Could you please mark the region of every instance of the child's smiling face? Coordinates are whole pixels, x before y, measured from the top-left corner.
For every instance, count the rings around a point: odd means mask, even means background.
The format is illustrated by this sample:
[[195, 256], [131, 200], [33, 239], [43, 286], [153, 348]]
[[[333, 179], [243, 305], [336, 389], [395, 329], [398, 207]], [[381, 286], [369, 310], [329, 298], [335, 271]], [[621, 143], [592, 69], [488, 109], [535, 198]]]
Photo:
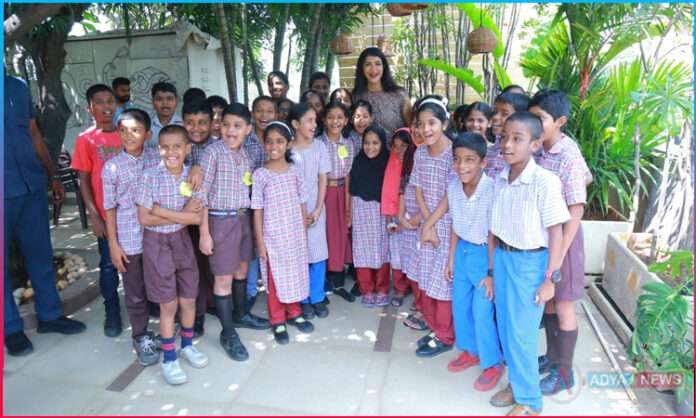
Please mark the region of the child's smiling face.
[[129, 118], [127, 119], [123, 119], [119, 121], [118, 130], [119, 135], [123, 147], [126, 152], [132, 155], [139, 155], [142, 151], [144, 142], [149, 139], [151, 135], [151, 131], [146, 131], [144, 125], [135, 119]]
[[191, 145], [186, 137], [182, 133], [174, 132], [172, 133], [160, 134], [159, 139], [159, 151], [166, 168], [171, 171], [178, 172], [183, 168], [185, 158], [191, 151]]
[[223, 139], [227, 145], [229, 147], [234, 150], [238, 150], [241, 146], [246, 138], [251, 133], [251, 124], [247, 123], [245, 119], [236, 115], [228, 114], [223, 117], [222, 126], [222, 133]]
[[98, 125], [113, 124], [113, 117], [116, 107], [116, 100], [114, 94], [109, 91], [99, 91], [93, 95], [91, 100], [88, 106], [88, 110], [93, 117]]
[[392, 149], [397, 155], [399, 159], [403, 159], [404, 154], [408, 147], [408, 144], [398, 137], [395, 137], [392, 143]]
[[273, 161], [274, 160], [283, 159], [287, 150], [289, 149], [290, 145], [288, 139], [281, 134], [274, 128], [268, 131], [264, 141], [264, 147], [265, 151], [268, 156], [269, 160]]
[[368, 132], [363, 139], [363, 149], [367, 157], [371, 159], [376, 158], [379, 154], [381, 150], [381, 142], [377, 134], [373, 132]]
[[342, 130], [344, 129], [348, 121], [346, 116], [342, 109], [335, 107], [329, 110], [326, 115], [324, 119], [326, 129], [329, 135], [334, 136], [340, 135]]
[[194, 114], [186, 114], [183, 116], [184, 126], [188, 133], [191, 139], [195, 143], [203, 143], [210, 136], [211, 132], [212, 121], [210, 117], [207, 113], [196, 113]]
[[501, 152], [504, 159], [508, 164], [512, 166], [516, 164], [524, 163], [529, 160], [540, 145], [540, 141], [533, 138], [530, 130], [523, 122], [517, 121], [505, 122], [501, 143]]
[[277, 114], [276, 104], [269, 100], [262, 100], [257, 102], [252, 111], [252, 118], [254, 122], [257, 129], [261, 130], [265, 130], [266, 126], [272, 121], [276, 120]]
[[485, 138], [486, 136], [486, 132], [489, 126], [489, 121], [483, 113], [477, 110], [472, 110], [469, 114], [465, 121], [465, 127], [467, 132], [474, 132], [479, 134]]
[[453, 149], [453, 167], [460, 180], [464, 184], [469, 184], [481, 174], [481, 170], [485, 167], [485, 160], [480, 157], [474, 150], [463, 147], [458, 147]]
[[515, 112], [515, 108], [511, 103], [501, 102], [495, 102], [495, 113], [492, 119], [491, 123], [492, 133], [495, 135], [501, 135], [503, 132], [503, 127], [507, 118]]
[[431, 110], [426, 109], [418, 112], [418, 117], [417, 128], [426, 145], [431, 146], [435, 144], [442, 136], [446, 128], [446, 124], [439, 120]]
[[292, 121], [293, 128], [297, 131], [297, 136], [306, 139], [311, 140], [315, 135], [317, 126], [316, 119], [316, 114], [313, 109], [309, 109], [299, 120]]
[[373, 117], [368, 111], [366, 107], [360, 105], [355, 111], [353, 115], [353, 125], [355, 129], [358, 134], [363, 135], [365, 130], [373, 121]]
[[178, 98], [173, 92], [157, 91], [153, 97], [152, 103], [157, 115], [162, 119], [167, 119], [171, 118], [175, 111], [177, 106]]
[[555, 120], [552, 115], [548, 113], [538, 106], [529, 107], [529, 112], [537, 116], [542, 121], [543, 132], [541, 138], [542, 142], [552, 141], [560, 136], [562, 132], [562, 128], [567, 121], [567, 117], [562, 116]]

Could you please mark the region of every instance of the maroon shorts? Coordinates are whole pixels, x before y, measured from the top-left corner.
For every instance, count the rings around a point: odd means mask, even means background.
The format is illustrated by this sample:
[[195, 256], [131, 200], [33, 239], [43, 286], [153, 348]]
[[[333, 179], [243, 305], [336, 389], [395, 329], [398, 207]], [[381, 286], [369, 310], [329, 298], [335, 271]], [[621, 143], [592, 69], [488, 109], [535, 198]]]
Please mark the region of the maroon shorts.
[[581, 299], [584, 295], [585, 278], [584, 261], [584, 242], [582, 226], [580, 226], [573, 241], [572, 242], [564, 259], [560, 270], [561, 280], [555, 287], [555, 299], [561, 301], [576, 301]]
[[213, 253], [209, 258], [210, 267], [212, 272], [215, 276], [230, 275], [239, 269], [241, 262], [247, 262], [253, 258], [254, 245], [250, 217], [248, 212], [237, 216], [209, 216], [209, 230], [212, 237], [214, 246]]
[[145, 229], [143, 237], [143, 265], [145, 280], [145, 284], [148, 300], [157, 303], [167, 303], [179, 298], [195, 299], [198, 292], [199, 273], [192, 243], [186, 227], [172, 233], [160, 233]]

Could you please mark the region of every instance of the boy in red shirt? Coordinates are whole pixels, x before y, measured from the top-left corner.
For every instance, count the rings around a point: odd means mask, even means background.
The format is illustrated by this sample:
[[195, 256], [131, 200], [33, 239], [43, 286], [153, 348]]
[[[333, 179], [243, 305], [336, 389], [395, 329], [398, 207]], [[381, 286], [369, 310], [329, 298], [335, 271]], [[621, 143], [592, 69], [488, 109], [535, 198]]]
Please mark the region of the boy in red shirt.
[[87, 102], [87, 109], [94, 119], [94, 125], [78, 135], [75, 147], [72, 163], [72, 168], [78, 172], [81, 193], [88, 212], [93, 233], [97, 236], [100, 256], [100, 271], [99, 280], [100, 290], [104, 300], [106, 316], [104, 324], [104, 334], [109, 337], [116, 337], [122, 333], [122, 323], [120, 315], [120, 305], [117, 290], [119, 282], [118, 273], [112, 263], [110, 255], [105, 224], [106, 217], [103, 205], [103, 193], [101, 172], [104, 164], [107, 160], [121, 152], [121, 141], [113, 122], [113, 116], [116, 109], [116, 100], [112, 91], [107, 85], [97, 84], [89, 87], [86, 94]]

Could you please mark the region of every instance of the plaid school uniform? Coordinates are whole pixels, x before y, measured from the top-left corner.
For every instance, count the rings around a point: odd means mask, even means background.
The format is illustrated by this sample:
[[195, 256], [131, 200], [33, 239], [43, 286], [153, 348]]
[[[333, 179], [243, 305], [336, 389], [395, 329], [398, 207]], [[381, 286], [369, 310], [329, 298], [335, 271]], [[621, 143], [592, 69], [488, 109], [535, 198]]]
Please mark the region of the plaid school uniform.
[[488, 147], [486, 157], [485, 156], [486, 166], [483, 171], [490, 177], [494, 178], [502, 171], [506, 164], [501, 154], [501, 139], [500, 135], [496, 135], [494, 144]]
[[106, 162], [102, 171], [102, 179], [105, 210], [116, 209], [117, 235], [119, 244], [124, 252], [128, 255], [142, 254], [142, 246], [143, 228], [138, 219], [137, 208], [135, 202], [144, 171], [154, 167], [161, 161], [159, 154], [154, 148], [144, 148], [142, 154], [136, 157], [123, 151]]
[[342, 136], [335, 142], [329, 139], [326, 133], [324, 133], [319, 138], [326, 146], [330, 158], [331, 166], [331, 170], [328, 175], [328, 178], [332, 180], [341, 179], [345, 177], [349, 174], [354, 159], [356, 155], [353, 141]]
[[223, 141], [219, 141], [209, 146], [201, 162], [201, 168], [203, 176], [203, 190], [207, 192], [208, 208], [222, 210], [230, 210], [250, 207], [250, 188], [245, 182], [245, 176], [250, 181], [252, 170], [249, 159], [243, 148], [233, 152]]
[[[157, 166], [143, 172], [143, 178], [140, 190], [136, 198], [136, 204], [148, 209], [151, 209], [155, 203], [163, 208], [181, 212], [191, 198], [195, 198], [200, 200], [204, 206], [207, 205], [207, 199], [205, 194], [202, 190], [192, 192], [192, 196], [184, 196], [182, 193], [182, 188], [181, 184], [186, 182], [190, 171], [189, 166], [184, 166], [181, 173], [178, 178], [168, 171], [161, 161]], [[146, 226], [145, 229], [161, 233], [170, 233], [175, 232], [185, 227], [185, 225], [179, 224], [170, 224], [166, 225]]]
[[261, 263], [262, 278], [268, 285], [268, 264], [270, 267], [278, 300], [282, 303], [287, 304], [302, 301], [309, 296], [309, 282], [307, 237], [300, 205], [308, 200], [301, 174], [293, 165], [285, 173], [276, 173], [262, 167], [254, 172], [251, 205], [252, 209], [263, 209], [263, 237], [267, 252], [268, 263]]
[[[444, 277], [449, 254], [449, 245], [452, 221], [449, 211], [434, 225], [441, 244], [436, 248], [430, 243], [421, 243], [420, 248], [416, 253], [417, 265], [415, 274], [420, 289], [424, 291], [428, 297], [441, 301], [451, 301], [452, 283]], [[410, 180], [410, 184], [421, 188], [425, 202], [430, 212], [434, 211], [442, 198], [446, 195], [447, 186], [452, 174], [452, 145], [450, 144], [437, 156], [430, 156], [427, 146], [418, 148], [415, 153], [413, 170]]]
[[[325, 143], [315, 139], [309, 147], [304, 149], [293, 149], [292, 156], [296, 169], [302, 174], [305, 186], [307, 190], [307, 213], [310, 213], [316, 209], [317, 198], [319, 193], [319, 175], [328, 173], [331, 169], [331, 164], [328, 152]], [[322, 209], [319, 217], [316, 222], [307, 229], [309, 256], [309, 264], [316, 263], [328, 259], [328, 252], [326, 232], [326, 210]]]
[[254, 128], [253, 127], [250, 135], [246, 139], [243, 145], [243, 148], [246, 152], [251, 163], [252, 172], [261, 167], [262, 167], [267, 157], [264, 149], [262, 141], [257, 136]]
[[[407, 276], [412, 281], [417, 282], [417, 256], [418, 230], [402, 229], [399, 239], [400, 243], [399, 248], [399, 253], [402, 260], [402, 269]], [[405, 209], [405, 213], [410, 217], [416, 216], [419, 212], [415, 194], [416, 187], [411, 184], [406, 184], [404, 190], [403, 196]]]
[[386, 227], [386, 219], [380, 212], [380, 202], [374, 201], [365, 201], [359, 197], [353, 195], [352, 200], [352, 224], [353, 254], [354, 264], [356, 268], [366, 268], [379, 269], [389, 261], [389, 254], [388, 249], [389, 242]]
[[219, 139], [210, 137], [201, 143], [192, 143], [191, 153], [187, 159], [191, 165], [196, 165], [200, 166], [204, 155], [207, 149], [212, 145], [218, 142], [223, 142]]

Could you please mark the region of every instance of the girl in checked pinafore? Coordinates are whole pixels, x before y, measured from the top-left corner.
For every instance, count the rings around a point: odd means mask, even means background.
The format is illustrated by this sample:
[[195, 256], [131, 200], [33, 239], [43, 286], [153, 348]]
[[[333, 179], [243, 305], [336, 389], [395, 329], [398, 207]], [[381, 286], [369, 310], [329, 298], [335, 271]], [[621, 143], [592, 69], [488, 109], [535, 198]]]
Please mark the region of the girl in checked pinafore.
[[295, 326], [303, 333], [313, 332], [314, 326], [303, 317], [300, 302], [309, 296], [309, 289], [307, 235], [306, 228], [306, 202], [307, 198], [301, 173], [292, 164], [290, 153], [290, 143], [292, 139], [292, 131], [285, 123], [277, 121], [270, 122], [264, 132], [264, 145], [268, 160], [263, 166], [254, 172], [251, 205], [254, 212], [254, 225], [262, 275], [267, 288], [269, 317], [275, 339], [278, 344], [288, 344], [289, 338], [285, 323]]
[[349, 179], [349, 190], [351, 197], [351, 210], [353, 255], [357, 278], [362, 296], [362, 305], [366, 307], [385, 306], [389, 304], [389, 242], [386, 227], [386, 217], [382, 215], [380, 202], [384, 176], [388, 158], [386, 147], [386, 132], [377, 125], [371, 125], [365, 130], [361, 150], [353, 163]]
[[[416, 256], [416, 270], [415, 274], [422, 293], [422, 307], [426, 322], [432, 332], [419, 340], [416, 355], [420, 357], [431, 357], [451, 350], [454, 338], [451, 303], [452, 293], [452, 282], [445, 277], [448, 255], [452, 221], [449, 212], [436, 223], [435, 228], [441, 244], [436, 248], [430, 243], [420, 243]], [[436, 208], [442, 198], [446, 195], [447, 185], [452, 173], [452, 142], [445, 133], [449, 122], [447, 109], [440, 99], [434, 96], [422, 101], [417, 109], [417, 128], [423, 137], [425, 146], [421, 146], [415, 153], [413, 171], [409, 182], [416, 187], [416, 198], [423, 219], [427, 219]]]

